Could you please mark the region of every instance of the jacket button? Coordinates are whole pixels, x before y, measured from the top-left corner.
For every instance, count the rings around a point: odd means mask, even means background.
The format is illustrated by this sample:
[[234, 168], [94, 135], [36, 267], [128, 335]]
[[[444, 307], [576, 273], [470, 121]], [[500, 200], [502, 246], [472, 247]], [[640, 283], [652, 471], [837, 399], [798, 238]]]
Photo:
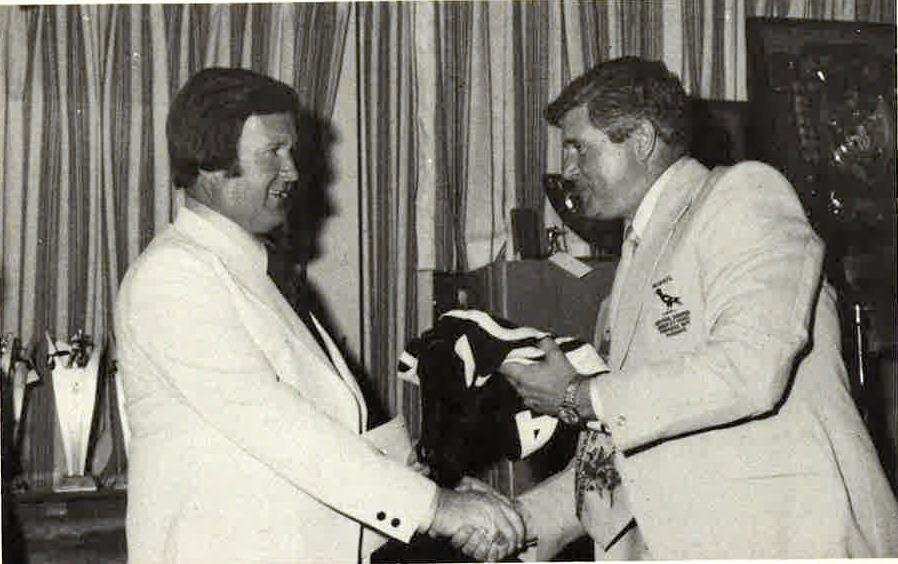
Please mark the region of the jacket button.
[[627, 421], [625, 416], [623, 415], [619, 415], [616, 420], [617, 426], [621, 427], [625, 425]]
[[377, 513], [376, 517], [379, 521], [383, 521], [386, 517], [386, 516], [385, 512], [382, 511]]
[[393, 518], [391, 521], [391, 525], [394, 527], [398, 527], [400, 524], [400, 519], [396, 518]]

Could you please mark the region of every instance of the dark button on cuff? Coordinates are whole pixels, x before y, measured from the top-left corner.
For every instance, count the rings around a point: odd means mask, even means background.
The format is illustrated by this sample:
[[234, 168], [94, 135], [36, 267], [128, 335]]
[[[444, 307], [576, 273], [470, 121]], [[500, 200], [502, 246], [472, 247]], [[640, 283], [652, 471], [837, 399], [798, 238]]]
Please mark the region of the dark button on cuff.
[[376, 518], [381, 521], [383, 521], [386, 517], [386, 516], [385, 512], [382, 511], [377, 513]]
[[391, 521], [391, 525], [394, 527], [398, 527], [400, 524], [400, 519], [396, 518], [393, 518]]

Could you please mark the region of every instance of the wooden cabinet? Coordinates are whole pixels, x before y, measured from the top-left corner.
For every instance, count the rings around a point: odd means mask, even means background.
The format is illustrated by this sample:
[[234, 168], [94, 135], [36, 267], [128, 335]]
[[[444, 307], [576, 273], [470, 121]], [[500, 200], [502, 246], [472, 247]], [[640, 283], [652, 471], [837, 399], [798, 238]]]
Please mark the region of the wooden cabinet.
[[126, 495], [124, 490], [102, 490], [97, 492], [67, 493], [37, 492], [4, 496], [3, 535], [3, 560], [10, 562], [26, 562], [36, 564], [91, 564], [95, 563], [114, 564], [127, 562], [125, 532]]

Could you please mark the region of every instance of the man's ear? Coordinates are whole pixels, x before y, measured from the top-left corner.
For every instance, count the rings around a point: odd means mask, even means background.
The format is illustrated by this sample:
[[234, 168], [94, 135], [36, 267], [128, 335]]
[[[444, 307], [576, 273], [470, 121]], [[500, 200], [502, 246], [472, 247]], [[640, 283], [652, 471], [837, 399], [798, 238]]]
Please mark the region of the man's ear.
[[225, 176], [225, 170], [208, 170], [200, 168], [198, 171], [197, 184], [215, 184], [221, 181]]
[[639, 159], [645, 162], [647, 162], [654, 151], [658, 138], [657, 132], [653, 123], [647, 119], [640, 119], [637, 123], [636, 127], [630, 134], [630, 138], [633, 143], [633, 149]]
[[187, 189], [187, 194], [199, 201], [208, 205], [213, 199], [213, 195], [224, 182], [226, 175], [225, 171], [221, 170], [212, 170], [198, 169], [196, 178], [193, 185]]
[[194, 186], [195, 191], [203, 193], [220, 186], [226, 178], [226, 171], [222, 170], [212, 170], [198, 169], [197, 176]]

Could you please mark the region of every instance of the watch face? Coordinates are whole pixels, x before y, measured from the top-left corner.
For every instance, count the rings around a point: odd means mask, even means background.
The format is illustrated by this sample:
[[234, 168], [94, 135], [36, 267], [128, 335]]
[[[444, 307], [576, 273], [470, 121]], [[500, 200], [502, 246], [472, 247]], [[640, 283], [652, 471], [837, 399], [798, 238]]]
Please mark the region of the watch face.
[[559, 409], [558, 418], [563, 424], [570, 425], [576, 425], [579, 421], [579, 415], [575, 410], [568, 407], [563, 407]]

